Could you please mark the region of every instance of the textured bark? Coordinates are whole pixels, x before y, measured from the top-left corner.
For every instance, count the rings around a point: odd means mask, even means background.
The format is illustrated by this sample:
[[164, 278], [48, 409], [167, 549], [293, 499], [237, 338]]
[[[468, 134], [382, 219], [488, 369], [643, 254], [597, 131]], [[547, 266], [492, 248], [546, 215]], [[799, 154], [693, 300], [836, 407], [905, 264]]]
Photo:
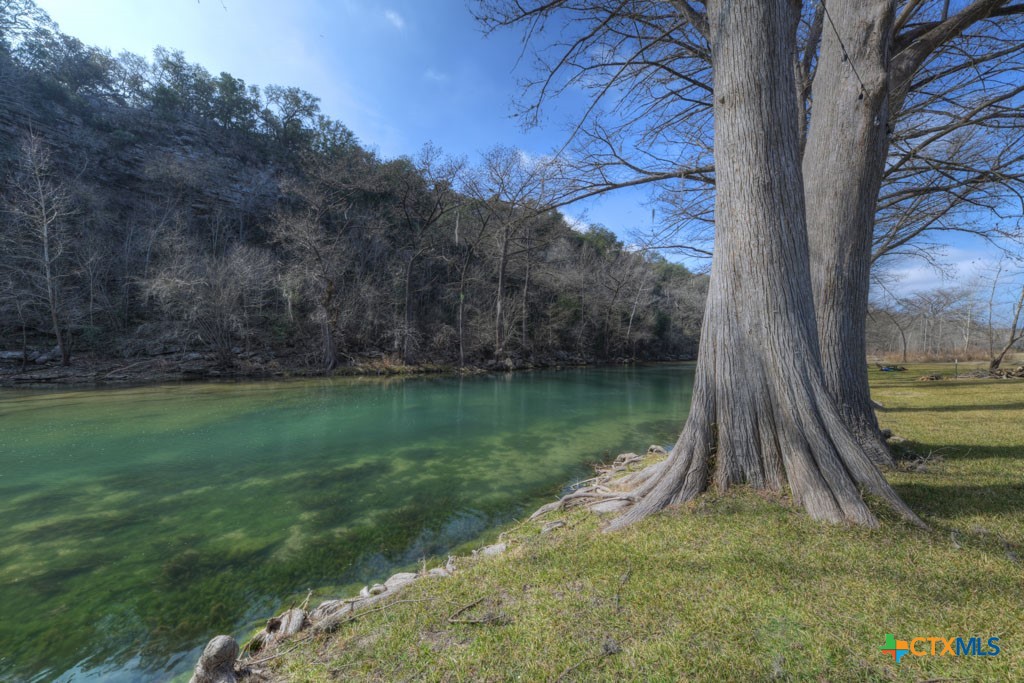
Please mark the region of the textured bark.
[[457, 315], [458, 338], [459, 364], [460, 368], [465, 367], [465, 335], [464, 330], [465, 308], [466, 284], [466, 270], [464, 267], [460, 274]]
[[324, 373], [331, 373], [338, 365], [337, 341], [335, 337], [335, 331], [338, 325], [338, 307], [336, 301], [335, 285], [333, 279], [328, 279], [321, 303], [322, 311], [321, 330], [322, 352], [322, 365]]
[[505, 281], [509, 256], [510, 228], [506, 226], [501, 229], [501, 252], [498, 267], [495, 312], [495, 350], [494, 354], [495, 360], [500, 360], [504, 354], [505, 341], [504, 330], [505, 323], [504, 302]]
[[944, 10], [941, 22], [922, 22], [913, 28], [901, 24], [913, 19], [917, 3], [905, 3], [903, 21], [894, 20], [895, 0], [851, 0], [830, 3], [813, 82], [813, 109], [804, 160], [812, 270], [823, 367], [828, 388], [846, 422], [877, 464], [892, 465], [891, 456], [881, 435], [870, 399], [866, 359], [865, 330], [876, 204], [889, 147], [890, 123], [903, 107], [916, 73], [935, 51], [1008, 3], [1004, 0], [972, 0], [950, 17]]
[[406, 264], [404, 276], [403, 325], [400, 336], [402, 345], [401, 347], [402, 359], [404, 363], [409, 364], [413, 363], [410, 346], [412, 333], [412, 290], [413, 270], [415, 262], [422, 253], [422, 249], [409, 259]]
[[57, 284], [52, 268], [52, 261], [50, 251], [50, 240], [49, 227], [45, 222], [42, 227], [43, 254], [44, 274], [46, 284], [48, 305], [50, 313], [52, 328], [61, 357], [61, 362], [64, 367], [70, 365], [70, 353], [65, 341], [59, 320], [58, 313], [60, 303]]
[[866, 324], [871, 262], [870, 258], [876, 207], [888, 146], [888, 49], [893, 21], [893, 0], [863, 0], [830, 4], [830, 30], [824, 31], [813, 83], [814, 104], [803, 160], [812, 278], [824, 375], [827, 387], [845, 421], [877, 464], [892, 465], [892, 458], [880, 432], [870, 398], [866, 360]]
[[861, 497], [859, 485], [884, 499], [905, 518], [921, 523], [890, 487], [846, 425], [828, 393], [821, 368], [811, 286], [793, 66], [797, 6], [788, 0], [742, 3], [717, 0], [708, 2], [708, 23], [714, 73], [716, 196], [716, 245], [690, 415], [664, 469], [636, 490], [637, 504], [610, 525], [617, 529], [669, 504], [691, 499], [706, 489], [712, 479], [719, 490], [738, 484], [775, 491], [788, 484], [795, 501], [815, 519], [875, 526], [878, 522]]
[[1024, 308], [1024, 287], [1022, 287], [1020, 294], [1014, 307], [1014, 316], [1009, 330], [1008, 341], [998, 354], [992, 357], [989, 366], [989, 370], [998, 370], [1006, 355], [1013, 347], [1017, 342], [1024, 338], [1024, 330], [1019, 329], [1021, 315]]
[[530, 225], [528, 222], [526, 226], [525, 247], [525, 265], [524, 280], [522, 290], [522, 309], [521, 332], [521, 347], [523, 355], [528, 355], [530, 350], [529, 335], [529, 292], [531, 269], [531, 242]]

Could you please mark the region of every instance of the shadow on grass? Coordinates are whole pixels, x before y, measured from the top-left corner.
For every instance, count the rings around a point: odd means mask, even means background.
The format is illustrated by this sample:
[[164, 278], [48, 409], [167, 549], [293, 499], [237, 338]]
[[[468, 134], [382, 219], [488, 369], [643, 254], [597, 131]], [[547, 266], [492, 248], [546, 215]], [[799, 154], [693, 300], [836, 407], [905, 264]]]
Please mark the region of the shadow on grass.
[[[1004, 460], [1009, 463], [1024, 460], [1024, 448], [1009, 446], [981, 446], [965, 444], [935, 444], [912, 441], [907, 441], [891, 445], [893, 455], [901, 462], [907, 462], [936, 455], [947, 461], [992, 459], [997, 460]], [[974, 473], [984, 474], [984, 471]]]
[[1001, 410], [1024, 410], [1024, 402], [1010, 403], [974, 404], [968, 403], [955, 405], [937, 406], [895, 407], [889, 407], [881, 408], [880, 411], [887, 413], [910, 412], [922, 412], [926, 413], [941, 412], [978, 411]]
[[942, 517], [947, 520], [967, 515], [995, 515], [1024, 512], [1024, 483], [969, 486], [955, 484], [943, 485], [912, 483], [901, 483], [893, 486], [906, 503], [913, 509], [926, 512], [930, 515]]

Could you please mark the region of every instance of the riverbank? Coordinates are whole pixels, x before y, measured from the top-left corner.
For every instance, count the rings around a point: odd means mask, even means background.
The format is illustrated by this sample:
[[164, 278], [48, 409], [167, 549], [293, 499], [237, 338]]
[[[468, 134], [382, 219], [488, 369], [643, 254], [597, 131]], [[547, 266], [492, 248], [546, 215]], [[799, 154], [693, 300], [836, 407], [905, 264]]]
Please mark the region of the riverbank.
[[644, 359], [617, 358], [599, 359], [564, 353], [549, 357], [478, 362], [460, 367], [456, 364], [427, 362], [415, 364], [405, 364], [385, 355], [353, 357], [347, 365], [343, 365], [326, 374], [318, 367], [311, 367], [298, 357], [240, 352], [228, 364], [214, 354], [193, 352], [177, 352], [141, 358], [112, 358], [90, 353], [76, 355], [69, 366], [61, 366], [57, 360], [45, 355], [42, 364], [31, 360], [23, 363], [12, 354], [0, 359], [0, 387], [36, 388], [54, 386], [73, 388], [104, 386], [131, 386], [189, 381], [279, 379], [310, 377], [385, 376], [440, 374], [476, 374], [564, 367], [688, 361], [693, 358], [679, 356]]
[[[783, 499], [742, 491], [705, 496], [690, 506], [661, 513], [618, 534], [602, 534], [600, 517], [581, 511], [555, 514], [505, 530], [506, 553], [477, 559], [443, 580], [416, 582], [398, 598], [346, 621], [332, 632], [286, 643], [260, 665], [263, 681], [503, 680], [515, 674], [526, 680], [1024, 680], [1024, 606], [1017, 597], [1024, 591], [1024, 425], [1020, 420], [1020, 383], [1015, 380], [968, 379], [955, 382], [917, 382], [922, 375], [952, 375], [950, 366], [911, 365], [905, 373], [872, 373], [872, 383], [883, 426], [901, 436], [902, 465], [888, 476], [902, 497], [931, 525], [927, 532], [905, 526], [881, 509], [881, 530], [818, 525]], [[908, 656], [897, 663], [883, 652], [887, 632], [898, 638], [980, 638], [985, 656]]]

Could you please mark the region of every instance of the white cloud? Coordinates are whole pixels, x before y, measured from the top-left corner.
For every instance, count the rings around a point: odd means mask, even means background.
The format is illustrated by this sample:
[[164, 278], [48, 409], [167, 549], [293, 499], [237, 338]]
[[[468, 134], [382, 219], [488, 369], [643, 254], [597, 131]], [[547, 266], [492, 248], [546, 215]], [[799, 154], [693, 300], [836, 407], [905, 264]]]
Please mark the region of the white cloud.
[[444, 82], [449, 80], [449, 75], [431, 67], [424, 72], [424, 78], [431, 81], [438, 82]]
[[538, 168], [542, 166], [549, 166], [556, 162], [555, 158], [547, 154], [534, 155], [519, 147], [516, 151], [520, 162], [524, 167], [531, 168]]
[[562, 212], [562, 215], [566, 222], [572, 230], [580, 233], [584, 233], [590, 228], [590, 223], [581, 218], [572, 216], [566, 213]]
[[404, 19], [397, 11], [389, 9], [384, 12], [384, 17], [398, 30], [403, 30], [406, 24]]
[[938, 255], [938, 265], [933, 265], [914, 258], [903, 257], [885, 265], [883, 276], [888, 281], [887, 288], [898, 295], [903, 295], [946, 287], [968, 286], [977, 281], [979, 276], [991, 275], [998, 266], [999, 255], [991, 248], [944, 247]]

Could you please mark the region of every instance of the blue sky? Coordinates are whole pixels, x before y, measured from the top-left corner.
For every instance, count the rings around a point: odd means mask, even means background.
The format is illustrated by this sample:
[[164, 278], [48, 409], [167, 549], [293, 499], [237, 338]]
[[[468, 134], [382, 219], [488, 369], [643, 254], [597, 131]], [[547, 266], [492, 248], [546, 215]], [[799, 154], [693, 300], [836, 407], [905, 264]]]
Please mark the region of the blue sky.
[[[561, 100], [543, 130], [523, 131], [510, 114], [518, 92], [517, 79], [526, 74], [529, 58], [516, 70], [522, 48], [518, 35], [510, 31], [484, 37], [463, 0], [395, 1], [352, 0], [36, 0], [65, 31], [87, 43], [117, 52], [127, 50], [150, 57], [156, 45], [180, 50], [215, 75], [223, 70], [252, 84], [296, 85], [320, 97], [322, 110], [351, 128], [363, 143], [388, 158], [416, 152], [430, 140], [452, 155], [464, 155], [474, 162], [480, 153], [499, 143], [520, 148], [531, 155], [545, 155], [558, 146], [574, 103]], [[634, 191], [566, 208], [568, 217], [604, 224], [624, 237], [632, 227], [648, 227], [652, 217], [643, 192]]]

